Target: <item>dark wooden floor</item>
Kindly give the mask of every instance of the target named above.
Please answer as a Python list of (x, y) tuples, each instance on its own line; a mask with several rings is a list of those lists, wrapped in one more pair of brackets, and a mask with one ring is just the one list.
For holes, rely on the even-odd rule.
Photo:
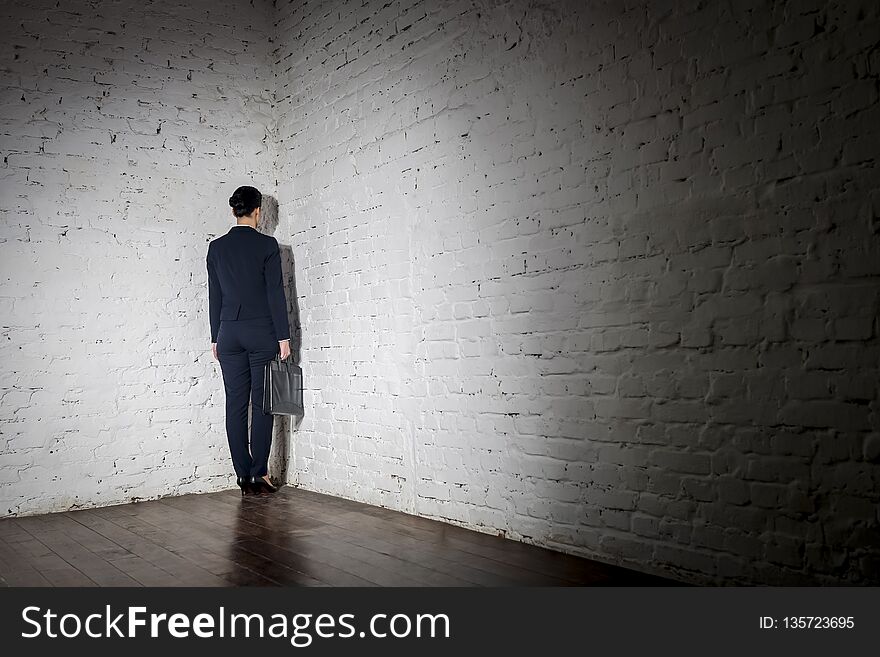
[(161, 499), (124, 505), (28, 517), (0, 519), (0, 586), (493, 586), (678, 585), (671, 581), (373, 506), (285, 486), (275, 496), (242, 499), (238, 490)]

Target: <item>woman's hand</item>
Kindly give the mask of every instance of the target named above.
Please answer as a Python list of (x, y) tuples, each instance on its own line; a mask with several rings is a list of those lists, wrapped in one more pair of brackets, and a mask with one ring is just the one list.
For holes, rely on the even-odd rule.
[(215, 342), (216, 343), (212, 343), (212, 352), (215, 359), (219, 361), (219, 358), (217, 352), (217, 343)]
[(279, 341), (279, 346), (280, 356), (281, 360), (285, 360), (286, 358), (290, 356), (290, 344), (289, 339), (285, 340)]

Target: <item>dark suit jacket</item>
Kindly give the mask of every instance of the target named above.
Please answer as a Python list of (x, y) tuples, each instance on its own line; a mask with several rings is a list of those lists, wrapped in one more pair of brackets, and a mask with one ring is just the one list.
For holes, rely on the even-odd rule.
[(266, 317), (271, 318), (276, 339), (280, 341), (290, 337), (287, 311), (287, 303), (283, 285), (280, 252), (277, 240), (246, 225), (234, 225), (226, 234), (210, 241), (206, 261), (208, 274), (209, 306), (211, 341), (216, 342), (220, 320), (248, 319)]

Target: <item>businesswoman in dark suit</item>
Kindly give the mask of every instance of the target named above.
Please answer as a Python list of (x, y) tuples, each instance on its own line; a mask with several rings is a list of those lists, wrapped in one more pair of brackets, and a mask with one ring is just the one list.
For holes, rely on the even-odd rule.
[[(279, 245), (275, 238), (257, 231), (263, 195), (254, 187), (242, 186), (228, 199), (237, 222), (226, 234), (210, 241), (206, 260), (208, 276), (209, 310), (212, 350), (221, 367), (226, 397), (226, 431), (233, 464), (242, 494), (270, 494), (278, 490), (268, 478), (268, 459), (271, 445), (274, 416), (262, 412), (263, 376), (265, 364), (277, 355), (284, 359), (290, 356), (289, 330), (286, 298), (283, 286)], [(247, 424), (249, 399), (251, 403), (250, 451), (248, 447)]]

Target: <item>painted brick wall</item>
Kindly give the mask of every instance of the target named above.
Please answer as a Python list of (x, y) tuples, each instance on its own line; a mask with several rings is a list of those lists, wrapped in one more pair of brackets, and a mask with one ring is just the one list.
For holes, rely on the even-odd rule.
[(267, 74), (271, 4), (236, 1), (83, 3), (27, 2), (3, 3), (0, 13), (7, 28), (1, 45), (3, 66), (0, 195), (0, 515), (27, 514), (225, 488), (234, 483), (225, 436), (222, 379), (210, 352), (204, 258), (208, 242), (233, 222), (227, 200), (237, 185), (251, 183), (272, 192), (272, 76)]
[(866, 2), (479, 2), (279, 2), (275, 5), (279, 194), (282, 222), (293, 246), (308, 412), (293, 437), (291, 481), (303, 486), (695, 582), (853, 583), (880, 582), (878, 344), (880, 194), (877, 190), (878, 96), (877, 3)]
[(228, 191), (249, 182), (280, 198), (278, 241), (290, 249), (293, 298), (303, 328), (297, 351), (306, 376), (307, 415), (291, 433), (291, 483), (695, 582), (880, 582), (877, 286), (880, 264), (876, 147), (878, 118), (877, 8), (869, 2), (630, 3), (606, 2), (266, 2), (129, 3), (80, 12), (30, 1), (2, 11), (11, 29), (4, 42), (0, 263), (0, 514), (32, 513), (222, 488), (230, 485), (219, 370), (207, 351), (206, 242), (229, 226)]

